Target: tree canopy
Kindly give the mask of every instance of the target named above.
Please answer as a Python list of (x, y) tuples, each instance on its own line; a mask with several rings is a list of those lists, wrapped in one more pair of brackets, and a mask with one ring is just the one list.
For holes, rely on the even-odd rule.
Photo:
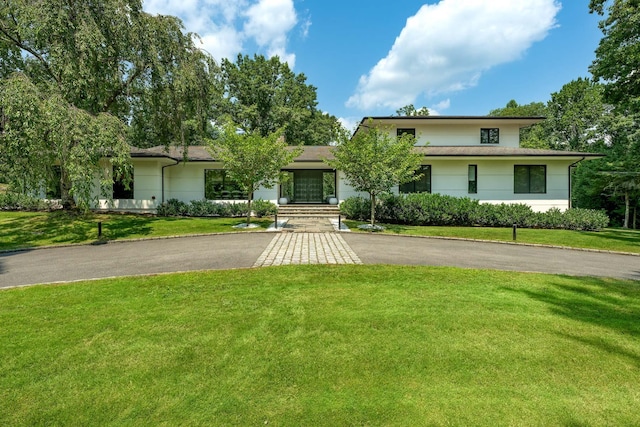
[(357, 191), (368, 192), (371, 202), (371, 226), (375, 225), (375, 207), (377, 195), (390, 191), (392, 186), (409, 182), (421, 178), (415, 173), (422, 160), (422, 155), (413, 152), (415, 141), (414, 136), (407, 133), (397, 137), (391, 128), (375, 126), (370, 119), (368, 124), (350, 138), (346, 132), (342, 133), (338, 144), (333, 151), (335, 159), (326, 161), (330, 166), (344, 173), (349, 184)]
[(281, 169), (292, 162), (294, 158), (300, 154), (300, 149), (288, 149), (287, 145), (282, 136), (282, 131), (278, 130), (264, 137), (256, 131), (250, 132), (242, 131), (235, 122), (227, 122), (217, 140), (210, 142), (210, 150), (214, 158), (221, 160), (226, 174), (237, 183), (241, 190), (247, 194), (248, 210), (246, 224), (250, 223), (251, 204), (253, 199), (253, 192), (258, 190), (261, 186), (271, 188), (278, 183), (281, 177)]
[(287, 63), (281, 62), (277, 56), (267, 59), (261, 55), (256, 55), (252, 58), (246, 55), (238, 55), (236, 63), (223, 59), (221, 65), (221, 77), (225, 98), (218, 111), (218, 115), (226, 115), (244, 130), (251, 133), (258, 133), (264, 137), (282, 128), (285, 139), (290, 145), (325, 145), (335, 140), (335, 129), (339, 125), (336, 118), (317, 109), (316, 88), (306, 83), (306, 76), (302, 73), (296, 74), (290, 69)]
[[(89, 169), (97, 166), (86, 161), (96, 161), (93, 152), (100, 152), (113, 158), (121, 158), (122, 142), (126, 138), (134, 145), (146, 146), (179, 142), (185, 144), (207, 134), (212, 99), (216, 88), (212, 84), (215, 65), (209, 57), (195, 48), (192, 35), (184, 32), (180, 19), (168, 16), (153, 16), (142, 11), (142, 2), (137, 0), (70, 1), (66, 0), (14, 0), (0, 3), (0, 78), (4, 79), (3, 89), (2, 120), (9, 132), (2, 132), (0, 161), (19, 164), (25, 169), (34, 164), (27, 175), (35, 177), (29, 184), (44, 180), (45, 169), (37, 169), (35, 165), (56, 164), (62, 166), (61, 187), (65, 203), (72, 204), (74, 198), (86, 195), (87, 191), (78, 188), (91, 186)], [(56, 120), (46, 117), (41, 120), (26, 120), (16, 104), (32, 101), (31, 108), (89, 123), (107, 121), (112, 124), (100, 130), (99, 126), (90, 130), (58, 132)], [(62, 155), (84, 145), (92, 154), (86, 158)], [(28, 86), (28, 91), (11, 106), (6, 94)], [(51, 149), (41, 150), (42, 141), (20, 137), (22, 131), (44, 137)], [(30, 153), (29, 163), (12, 148), (20, 141), (23, 153)], [(73, 181), (65, 171), (82, 170)], [(17, 169), (9, 174), (18, 177)], [(117, 127), (113, 119), (121, 122)]]
[(605, 88), (605, 94), (606, 100), (618, 108), (628, 112), (640, 113), (640, 3), (636, 0), (590, 0), (590, 11), (605, 16), (598, 26), (603, 31), (603, 36), (596, 51), (596, 58), (591, 65), (590, 70), (596, 80), (602, 80), (606, 83)]
[(417, 110), (413, 104), (409, 104), (396, 110), (396, 115), (401, 116), (429, 116), (429, 109), (424, 106)]

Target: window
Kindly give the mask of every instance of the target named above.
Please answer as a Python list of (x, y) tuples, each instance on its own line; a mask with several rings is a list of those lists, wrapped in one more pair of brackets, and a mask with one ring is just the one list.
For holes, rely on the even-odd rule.
[(546, 166), (542, 165), (514, 165), (514, 193), (518, 194), (527, 193), (546, 193)]
[(205, 198), (209, 200), (242, 200), (247, 199), (247, 194), (241, 190), (238, 184), (227, 176), (225, 170), (215, 169), (210, 170), (205, 170)]
[(468, 193), (471, 194), (476, 194), (477, 192), (477, 165), (468, 165)]
[(405, 134), (407, 134), (412, 135), (415, 139), (415, 128), (397, 128), (397, 136), (400, 137)]
[(482, 128), (481, 131), (481, 141), (479, 141), (483, 144), (498, 144), (499, 142), (499, 129), (497, 128)]
[(423, 193), (421, 192), (431, 193), (431, 165), (422, 165), (416, 172), (416, 174), (422, 174), (421, 178), (415, 181), (399, 185), (399, 191), (404, 194), (409, 193)]
[(134, 178), (133, 171), (131, 171), (131, 179), (127, 186), (124, 184), (122, 176), (116, 176), (114, 173), (113, 194), (113, 199), (134, 199)]

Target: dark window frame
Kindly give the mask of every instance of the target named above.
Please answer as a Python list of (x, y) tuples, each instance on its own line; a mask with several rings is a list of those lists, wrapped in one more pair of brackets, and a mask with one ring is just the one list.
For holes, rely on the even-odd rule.
[(500, 139), (500, 135), (499, 128), (481, 128), (480, 133), (480, 144), (499, 144)]
[[(471, 194), (477, 194), (478, 190), (477, 186), (478, 182), (478, 169), (476, 164), (469, 164), (468, 167), (468, 193)], [(473, 180), (472, 178), (472, 174), (471, 172), (473, 169)]]
[[(223, 169), (204, 169), (204, 199), (209, 200), (244, 200), (248, 199), (248, 194), (244, 193), (238, 186), (236, 182), (228, 177), (226, 171)], [(218, 186), (218, 190), (214, 193), (209, 193), (210, 188), (207, 185), (207, 176), (209, 172), (221, 173), (222, 181)], [(217, 194), (220, 197), (209, 197)]]
[(398, 128), (397, 127), (396, 132), (397, 137), (400, 137), (405, 134), (409, 134), (412, 135), (415, 139), (416, 135), (416, 129), (414, 128)]
[[(514, 194), (547, 194), (547, 165), (527, 165), (519, 164), (514, 166)], [(543, 182), (532, 182), (532, 171), (534, 171), (533, 180), (540, 176), (543, 176)], [(540, 168), (542, 174), (535, 175), (535, 170)], [(522, 176), (524, 180), (523, 182), (518, 182), (518, 179)], [(526, 171), (526, 174), (517, 172), (519, 167), (522, 172)], [(541, 187), (541, 190), (536, 190), (537, 187)], [(523, 187), (527, 187), (524, 190)]]
[[(423, 175), (419, 180), (406, 183), (399, 185), (399, 194), (426, 193), (432, 193), (432, 169), (431, 165), (422, 165), (416, 170), (416, 174), (421, 174)], [(418, 188), (416, 187), (421, 187), (425, 189)]]

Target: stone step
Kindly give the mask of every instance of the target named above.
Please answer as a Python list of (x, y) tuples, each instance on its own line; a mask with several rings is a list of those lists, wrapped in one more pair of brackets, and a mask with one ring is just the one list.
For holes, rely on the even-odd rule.
[(278, 209), (278, 215), (282, 217), (295, 218), (326, 218), (337, 217), (340, 213), (339, 207), (337, 205), (305, 204), (295, 204), (291, 205), (281, 205)]

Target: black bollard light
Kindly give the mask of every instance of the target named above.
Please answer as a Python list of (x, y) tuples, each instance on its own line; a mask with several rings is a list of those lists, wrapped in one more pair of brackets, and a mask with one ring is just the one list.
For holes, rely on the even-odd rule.
[(517, 239), (517, 224), (513, 224), (513, 241), (516, 241)]
[(341, 214), (339, 214), (338, 217), (338, 231), (342, 230), (341, 229)]
[(98, 223), (98, 238), (99, 240), (102, 236), (102, 223), (100, 220)]
[(276, 212), (275, 217), (275, 228), (277, 231), (278, 227), (278, 216)]

